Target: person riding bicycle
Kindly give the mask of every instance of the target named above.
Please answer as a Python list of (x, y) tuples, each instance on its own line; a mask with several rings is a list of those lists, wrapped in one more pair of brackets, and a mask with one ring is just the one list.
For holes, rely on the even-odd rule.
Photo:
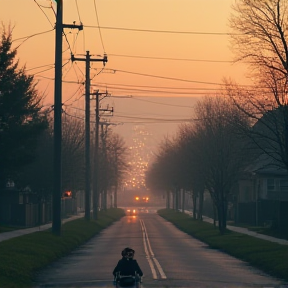
[[(121, 252), (122, 258), (118, 262), (116, 266), (113, 271), (113, 274), (115, 278), (119, 275), (124, 276), (135, 276), (135, 274), (140, 276), (141, 278), (143, 275), (143, 273), (137, 261), (138, 260), (133, 259), (134, 257), (135, 251), (128, 247)], [(140, 281), (140, 278), (135, 280)]]

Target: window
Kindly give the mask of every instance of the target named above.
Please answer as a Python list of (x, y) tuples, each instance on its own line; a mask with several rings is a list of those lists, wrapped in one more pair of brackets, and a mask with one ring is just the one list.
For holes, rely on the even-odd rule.
[(267, 190), (270, 191), (275, 191), (275, 180), (273, 179), (267, 179)]
[(281, 179), (280, 182), (280, 191), (287, 192), (288, 192), (288, 180), (284, 179)]

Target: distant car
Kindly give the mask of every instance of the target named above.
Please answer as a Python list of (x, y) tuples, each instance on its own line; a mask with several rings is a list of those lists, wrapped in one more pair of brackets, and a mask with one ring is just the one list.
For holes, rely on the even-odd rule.
[(126, 211), (126, 215), (131, 216), (136, 216), (137, 214), (137, 210), (135, 209), (127, 209)]

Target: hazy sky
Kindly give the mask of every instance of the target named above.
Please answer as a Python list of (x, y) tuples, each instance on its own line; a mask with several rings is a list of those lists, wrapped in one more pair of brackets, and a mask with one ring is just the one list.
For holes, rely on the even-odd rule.
[[(235, 57), (229, 48), (229, 34), (228, 20), (234, 0), (63, 0), (64, 23), (69, 24), (82, 22), (85, 30), (65, 29), (63, 40), (63, 81), (63, 103), (66, 116), (84, 113), (84, 96), (85, 62), (70, 62), (71, 51), (77, 57), (84, 57), (88, 50), (94, 59), (106, 53), (109, 58), (104, 70), (100, 62), (91, 63), (92, 89), (107, 90), (112, 96), (101, 101), (102, 106), (113, 106), (115, 114), (107, 119), (117, 125), (113, 130), (124, 136), (130, 135), (134, 124), (141, 123), (152, 133), (156, 142), (165, 135), (173, 135), (180, 122), (192, 117), (193, 106), (199, 98), (205, 95), (215, 95), (215, 91), (219, 90), (224, 77), (231, 78), (242, 84), (249, 83), (245, 76), (245, 66), (231, 63)], [(14, 47), (18, 47), (18, 56), (21, 66), (26, 65), (27, 73), (34, 74), (40, 91), (46, 94), (45, 105), (53, 106), (54, 82), (55, 35), (54, 27), (56, 6), (55, 1), (43, 0), (0, 0), (0, 19), (6, 27), (10, 25), (14, 27), (13, 33)]]

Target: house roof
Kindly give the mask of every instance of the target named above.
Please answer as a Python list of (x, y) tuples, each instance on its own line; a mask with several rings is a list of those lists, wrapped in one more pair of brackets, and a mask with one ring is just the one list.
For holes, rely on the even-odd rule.
[(246, 167), (245, 172), (253, 174), (258, 174), (265, 175), (270, 174), (268, 175), (287, 176), (288, 172), (286, 168), (280, 166), (282, 165), (270, 156), (266, 154), (261, 154), (253, 163)]

